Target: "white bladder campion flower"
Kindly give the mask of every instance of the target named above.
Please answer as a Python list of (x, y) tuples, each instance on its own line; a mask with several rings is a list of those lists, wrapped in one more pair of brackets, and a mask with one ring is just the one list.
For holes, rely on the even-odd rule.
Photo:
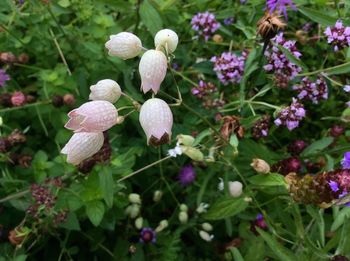
[(139, 55), (142, 49), (142, 44), (140, 39), (135, 35), (131, 33), (127, 32), (122, 32), (115, 35), (110, 35), (110, 40), (106, 42), (105, 46), (108, 50), (108, 54), (112, 56), (116, 56), (120, 58), (125, 60), (128, 59), (133, 58)]
[(94, 85), (90, 86), (90, 90), (91, 92), (89, 96), (90, 101), (91, 100), (104, 100), (109, 102), (114, 103), (120, 98), (121, 94), (121, 89), (118, 83), (113, 80), (109, 79), (105, 79), (100, 81), (99, 81)]
[(159, 92), (160, 86), (166, 75), (167, 67), (167, 59), (164, 53), (160, 51), (156, 50), (147, 50), (142, 56), (139, 65), (139, 71), (141, 79), (141, 90), (145, 93), (151, 90), (155, 93)]
[(177, 46), (178, 42), (178, 35), (173, 31), (169, 29), (161, 29), (155, 36), (154, 41), (156, 49), (158, 49), (161, 47), (165, 48), (169, 54), (174, 52)]
[(170, 108), (167, 103), (160, 99), (156, 98), (153, 98), (146, 101), (142, 106), (140, 110), (140, 114), (139, 119), (141, 125), (147, 137), (147, 143), (156, 146), (164, 144), (169, 142), (171, 138), (173, 121), (173, 116)]
[(73, 110), (68, 113), (69, 119), (65, 126), (67, 129), (74, 130), (74, 132), (102, 132), (107, 130), (117, 123), (118, 112), (114, 105), (107, 101), (92, 101), (85, 103), (78, 108)]
[(93, 133), (87, 132), (82, 132), (78, 133), (75, 133), (61, 151), (61, 153), (67, 155), (67, 162), (72, 164), (77, 165), (84, 160), (88, 158), (96, 153), (100, 150), (102, 146), (104, 141), (104, 137), (102, 132)]

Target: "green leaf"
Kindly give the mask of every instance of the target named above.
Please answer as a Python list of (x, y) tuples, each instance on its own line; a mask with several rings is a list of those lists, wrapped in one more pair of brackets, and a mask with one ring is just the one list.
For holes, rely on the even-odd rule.
[(331, 144), (333, 143), (334, 138), (332, 137), (325, 137), (321, 139), (316, 141), (310, 145), (306, 148), (304, 150), (301, 154), (303, 157), (312, 155), (320, 152), (326, 148)]
[(210, 208), (208, 212), (204, 214), (204, 218), (210, 220), (219, 220), (234, 216), (243, 211), (247, 208), (248, 204), (244, 199), (244, 197), (241, 197), (237, 198), (224, 198), (220, 199), (213, 204)]
[(231, 248), (230, 247), (230, 251), (232, 255), (233, 256), (235, 261), (244, 261), (244, 259), (241, 254), (239, 250), (235, 247)]
[(103, 168), (103, 172), (102, 170), (100, 174), (99, 172), (99, 177), (100, 185), (104, 199), (108, 208), (111, 208), (113, 205), (113, 199), (114, 191), (113, 189), (114, 185), (114, 181), (113, 179), (111, 170), (106, 168)]
[(160, 30), (162, 29), (163, 25), (162, 19), (157, 11), (149, 2), (149, 1), (146, 0), (141, 4), (140, 9), (140, 15), (142, 22), (146, 25), (147, 29), (151, 32), (153, 36)]
[(193, 146), (197, 146), (205, 137), (212, 135), (212, 130), (208, 128), (209, 129), (206, 129), (201, 132), (197, 135), (193, 144)]
[(308, 8), (299, 6), (301, 7), (298, 7), (298, 11), (299, 11), (306, 16), (312, 20), (322, 25), (327, 26), (333, 25), (336, 23), (337, 19), (336, 17), (332, 17), (325, 14), (326, 12), (323, 11), (323, 12)]
[(345, 74), (350, 72), (350, 62), (348, 62), (346, 63), (332, 67), (328, 68), (325, 69), (324, 72), (327, 72), (328, 75), (332, 75)]
[(302, 68), (305, 70), (308, 70), (308, 68), (301, 60), (297, 58), (287, 49), (280, 45), (277, 45), (277, 46), (285, 55), (289, 61)]
[(60, 227), (65, 228), (69, 230), (74, 230), (78, 231), (81, 230), (79, 222), (77, 217), (75, 213), (73, 212), (69, 212), (67, 218), (67, 219), (64, 223), (60, 224)]
[(248, 181), (254, 185), (265, 186), (285, 186), (286, 184), (285, 179), (284, 181), (284, 176), (276, 173), (271, 173), (269, 174), (258, 174), (249, 178)]
[(331, 231), (336, 231), (339, 227), (343, 225), (346, 220), (350, 218), (350, 208), (348, 207), (346, 207), (341, 210), (340, 210), (331, 226)]
[(270, 248), (273, 253), (277, 256), (279, 260), (288, 261), (292, 261), (297, 260), (294, 256), (292, 252), (286, 248), (282, 246), (279, 242), (268, 233), (257, 227), (255, 228)]
[(86, 204), (86, 214), (94, 226), (98, 226), (102, 220), (105, 210), (104, 204), (100, 201), (91, 201)]

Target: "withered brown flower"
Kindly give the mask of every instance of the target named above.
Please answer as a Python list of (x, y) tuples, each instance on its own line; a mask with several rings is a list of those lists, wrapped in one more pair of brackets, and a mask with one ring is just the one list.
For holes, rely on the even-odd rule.
[(231, 115), (233, 116), (226, 116), (222, 117), (223, 123), (222, 128), (221, 126), (220, 132), (222, 136), (225, 140), (229, 140), (230, 136), (234, 133), (236, 134), (238, 138), (243, 138), (244, 134), (244, 130), (239, 121), (239, 117), (235, 116)]
[(262, 38), (266, 41), (267, 41), (271, 39), (277, 34), (279, 30), (283, 29), (286, 25), (280, 18), (277, 12), (270, 13), (268, 9), (264, 15), (257, 23), (257, 34), (261, 35)]

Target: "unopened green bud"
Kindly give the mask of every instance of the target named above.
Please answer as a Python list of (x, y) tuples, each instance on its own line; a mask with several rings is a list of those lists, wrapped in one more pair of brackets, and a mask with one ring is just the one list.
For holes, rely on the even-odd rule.
[(178, 216), (180, 223), (185, 224), (186, 224), (188, 220), (188, 216), (187, 212), (181, 211), (180, 213), (179, 211), (179, 216)]
[(158, 226), (155, 230), (157, 233), (162, 231), (163, 230), (167, 227), (168, 227), (168, 222), (167, 220), (164, 220), (160, 221), (160, 222)]
[(141, 200), (140, 195), (135, 193), (131, 193), (128, 198), (130, 203), (139, 204), (141, 204)]
[(163, 192), (159, 190), (156, 190), (153, 195), (153, 201), (155, 202), (159, 202), (161, 199), (163, 195)]
[(135, 221), (135, 226), (137, 229), (141, 229), (143, 226), (143, 218), (142, 217), (138, 217)]
[(129, 213), (130, 218), (134, 219), (135, 218), (139, 215), (140, 211), (140, 206), (137, 204), (132, 204), (131, 206), (130, 215)]
[(208, 232), (212, 231), (213, 229), (212, 225), (209, 223), (206, 222), (202, 224), (203, 231), (204, 230)]
[(203, 161), (204, 157), (203, 153), (198, 149), (192, 147), (186, 146), (180, 146), (182, 150), (183, 154), (187, 155), (190, 158), (195, 161)]
[(177, 138), (178, 142), (182, 145), (189, 146), (193, 146), (193, 144), (195, 140), (195, 138), (189, 135), (185, 135), (181, 134), (177, 136)]
[(180, 211), (187, 212), (188, 210), (188, 208), (186, 204), (181, 204), (180, 207)]

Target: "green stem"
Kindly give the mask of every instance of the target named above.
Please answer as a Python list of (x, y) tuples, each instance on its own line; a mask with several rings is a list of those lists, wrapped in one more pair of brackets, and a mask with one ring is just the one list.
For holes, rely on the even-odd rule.
[(197, 86), (199, 85), (184, 75), (182, 73), (175, 70), (171, 68), (170, 67), (171, 72), (172, 72), (179, 76), (188, 82), (195, 86)]
[(0, 112), (1, 113), (12, 111), (23, 109), (28, 109), (26, 108), (33, 107), (42, 105), (46, 105), (51, 103), (51, 101), (42, 101), (38, 102), (29, 104), (27, 104), (23, 106), (14, 107), (1, 109)]
[(348, 62), (335, 66), (323, 69), (320, 69), (312, 72), (308, 72), (301, 74), (296, 75), (299, 77), (304, 76), (308, 76), (324, 72), (324, 73), (330, 71), (340, 68), (345, 66), (350, 65), (350, 62)]
[(19, 198), (29, 193), (31, 191), (27, 190), (26, 190), (13, 194), (10, 195), (5, 197), (5, 198), (0, 199), (0, 203), (2, 203), (10, 200)]

